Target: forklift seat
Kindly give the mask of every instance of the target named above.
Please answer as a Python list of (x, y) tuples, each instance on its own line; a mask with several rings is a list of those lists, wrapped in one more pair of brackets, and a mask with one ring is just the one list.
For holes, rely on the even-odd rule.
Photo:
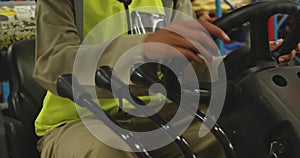
[(34, 121), (38, 114), (41, 109), (42, 105), (43, 99), (46, 93), (46, 90), (38, 84), (32, 76), (35, 63), (35, 39), (29, 39), (25, 40), (18, 41), (10, 45), (7, 56), (9, 64), (9, 74), (10, 94), (8, 100), (8, 115), (5, 120), (6, 132), (7, 136), (8, 152), (9, 157), (16, 158), (38, 158), (39, 154), (36, 147), (36, 143), (39, 137), (35, 134), (34, 127)]

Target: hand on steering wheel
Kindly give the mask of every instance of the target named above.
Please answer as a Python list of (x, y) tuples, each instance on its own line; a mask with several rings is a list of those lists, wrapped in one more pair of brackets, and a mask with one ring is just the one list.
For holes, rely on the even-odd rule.
[[(289, 64), (289, 63), (296, 55), (299, 56), (300, 56), (300, 43), (298, 43), (295, 49), (290, 52), (290, 54), (287, 54), (279, 57), (278, 59), (279, 63), (277, 63), (281, 66), (284, 66)], [(271, 41), (269, 42), (270, 46), (270, 51), (272, 52), (279, 48), (283, 43), (284, 39), (280, 39), (276, 41)]]
[[(199, 18), (198, 20), (179, 20), (175, 21), (171, 24), (153, 33), (148, 35), (145, 40), (145, 43), (154, 43), (166, 45), (171, 47), (150, 46), (146, 45), (144, 51), (146, 57), (153, 60), (166, 59), (178, 56), (170, 47), (176, 50), (188, 59), (197, 63), (201, 66), (205, 68), (205, 61), (198, 55), (201, 54), (208, 62), (215, 55), (219, 55), (219, 50), (213, 45), (213, 41), (210, 34), (221, 39), (225, 41), (230, 41), (229, 37), (225, 32), (215, 25), (203, 19)], [(213, 50), (207, 50), (211, 48)]]

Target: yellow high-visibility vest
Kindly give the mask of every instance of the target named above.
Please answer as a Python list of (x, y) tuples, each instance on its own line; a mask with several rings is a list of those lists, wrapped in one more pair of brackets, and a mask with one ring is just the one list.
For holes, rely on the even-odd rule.
[[(44, 100), (42, 109), (35, 121), (35, 131), (38, 136), (43, 136), (46, 132), (58, 127), (66, 123), (76, 120), (80, 118), (77, 112), (75, 103), (68, 99), (57, 96), (48, 91)], [(89, 0), (83, 0), (83, 35), (85, 36), (98, 24), (107, 18), (117, 13), (125, 10), (123, 4), (117, 0), (105, 0), (101, 1)], [(150, 6), (155, 6), (161, 9), (156, 10), (160, 13), (163, 12), (163, 5), (161, 0), (133, 0), (129, 6), (129, 10), (137, 7)], [(118, 109), (118, 105), (114, 99), (101, 99), (100, 104), (101, 102), (102, 109), (106, 111), (111, 114), (117, 113)], [(103, 36), (103, 40), (107, 40), (111, 37), (106, 36), (106, 30), (99, 36)], [(111, 29), (117, 28), (115, 26), (107, 26)], [(124, 24), (126, 27), (126, 19), (124, 16)], [(142, 98), (146, 101), (149, 97)]]

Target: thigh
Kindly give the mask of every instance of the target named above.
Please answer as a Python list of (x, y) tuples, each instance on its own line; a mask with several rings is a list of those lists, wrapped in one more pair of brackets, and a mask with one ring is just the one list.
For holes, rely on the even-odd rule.
[[(198, 137), (198, 133), (200, 128), (201, 123), (197, 122), (193, 122), (189, 128), (184, 132), (183, 136), (191, 147), (192, 150), (198, 158), (225, 158), (224, 152), (223, 149), (220, 144), (216, 139), (211, 132), (209, 133), (204, 137)], [(177, 145), (174, 142), (162, 148), (150, 152), (151, 155), (155, 158), (184, 158), (184, 156)]]
[[(183, 134), (183, 136), (191, 147), (194, 152), (197, 156), (197, 158), (223, 158), (225, 157), (222, 146), (220, 144), (210, 131), (205, 137), (198, 137), (199, 133), (201, 122), (195, 119)], [(175, 158), (184, 157), (178, 146), (174, 142), (159, 149), (150, 152), (154, 158)], [(141, 131), (147, 131), (152, 130), (158, 128), (149, 118), (132, 118), (131, 123), (131, 129)], [(165, 120), (169, 121), (173, 117), (177, 110), (177, 106), (173, 104), (167, 104), (159, 113)], [(203, 109), (203, 106), (198, 108)], [(155, 138), (158, 139), (160, 138)]]
[(224, 151), (221, 145), (214, 135), (210, 132), (206, 135), (203, 137), (198, 137), (201, 124), (198, 120), (196, 121), (194, 121), (189, 128), (185, 131), (183, 135), (184, 137), (191, 146), (193, 150), (197, 156), (197, 158), (224, 158), (226, 157), (224, 153)]
[(44, 136), (41, 141), (41, 157), (44, 158), (95, 158), (99, 157), (104, 158), (118, 157), (131, 158), (135, 157), (134, 153), (125, 152), (111, 147), (103, 143), (96, 138), (89, 132), (81, 121), (74, 121), (52, 131), (48, 134)]
[[(126, 152), (113, 148), (103, 143), (93, 136), (81, 121), (74, 121), (54, 130), (43, 137), (40, 142), (42, 147), (41, 158), (67, 158), (71, 157), (78, 158), (90, 158), (98, 158), (96, 157), (107, 158), (116, 157), (129, 158), (136, 157), (134, 153)], [(199, 121), (194, 121), (184, 133), (183, 136), (188, 142), (191, 146), (192, 150), (197, 154), (197, 158), (221, 158), (225, 157), (223, 153), (222, 149), (220, 145), (213, 135), (210, 133), (203, 138), (199, 138), (198, 134), (201, 124)], [(154, 124), (147, 118), (133, 118), (122, 115), (116, 118), (125, 125), (128, 129), (132, 129), (132, 131), (149, 131), (158, 127)], [(183, 156), (178, 147), (174, 142), (170, 144), (157, 150), (150, 151), (151, 155), (155, 158), (178, 158)], [(176, 111), (176, 107), (171, 105), (164, 110), (160, 111), (160, 114), (167, 120), (171, 119)], [(97, 120), (96, 126), (105, 126), (104, 124), (100, 124)], [(111, 139), (108, 135), (106, 139)], [(93, 120), (89, 123), (93, 124)]]

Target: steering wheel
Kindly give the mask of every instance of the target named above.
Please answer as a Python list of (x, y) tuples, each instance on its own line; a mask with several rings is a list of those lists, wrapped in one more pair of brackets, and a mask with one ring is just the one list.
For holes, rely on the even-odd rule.
[[(235, 104), (228, 108), (231, 113), (221, 116), (218, 122), (224, 129), (227, 133), (231, 133), (229, 137), (236, 148), (237, 157), (249, 158), (254, 157), (264, 157), (271, 158), (275, 157), (282, 158), (295, 158), (300, 156), (300, 152), (298, 149), (300, 145), (300, 123), (299, 110), (300, 70), (299, 66), (294, 66), (278, 67), (276, 62), (280, 56), (290, 53), (300, 41), (300, 4), (293, 1), (263, 1), (246, 6), (229, 13), (213, 23), (227, 32), (234, 28), (247, 22), (250, 24), (250, 38), (251, 42), (250, 49), (243, 50), (242, 52), (233, 52), (225, 57), (224, 61), (228, 80), (232, 80), (238, 84), (241, 88), (241, 94), (235, 100)], [(271, 16), (278, 13), (291, 15), (294, 19), (294, 25), (291, 31), (280, 48), (274, 52), (270, 53), (268, 34), (268, 21)]]
[[(250, 49), (250, 54), (245, 55), (247, 59), (245, 61), (239, 59), (234, 60), (230, 58), (234, 58), (237, 56), (241, 56), (236, 53), (229, 54), (224, 61), (226, 67), (227, 61), (234, 66), (237, 64), (232, 63), (232, 60), (238, 62), (242, 65), (240, 69), (233, 73), (229, 72), (230, 75), (233, 76), (250, 66), (256, 66), (262, 61), (278, 61), (279, 56), (290, 53), (295, 47), (300, 40), (300, 31), (296, 30), (300, 28), (300, 7), (299, 3), (291, 1), (261, 1), (263, 2), (254, 3), (238, 9), (216, 20), (214, 24), (218, 26), (226, 32), (228, 32), (235, 27), (243, 24), (249, 21), (250, 25), (250, 38), (251, 42)], [(274, 52), (270, 53), (269, 45), (268, 30), (268, 19), (273, 15), (278, 13), (287, 14), (295, 18), (295, 24), (288, 36), (286, 37), (284, 42), (282, 46)]]

